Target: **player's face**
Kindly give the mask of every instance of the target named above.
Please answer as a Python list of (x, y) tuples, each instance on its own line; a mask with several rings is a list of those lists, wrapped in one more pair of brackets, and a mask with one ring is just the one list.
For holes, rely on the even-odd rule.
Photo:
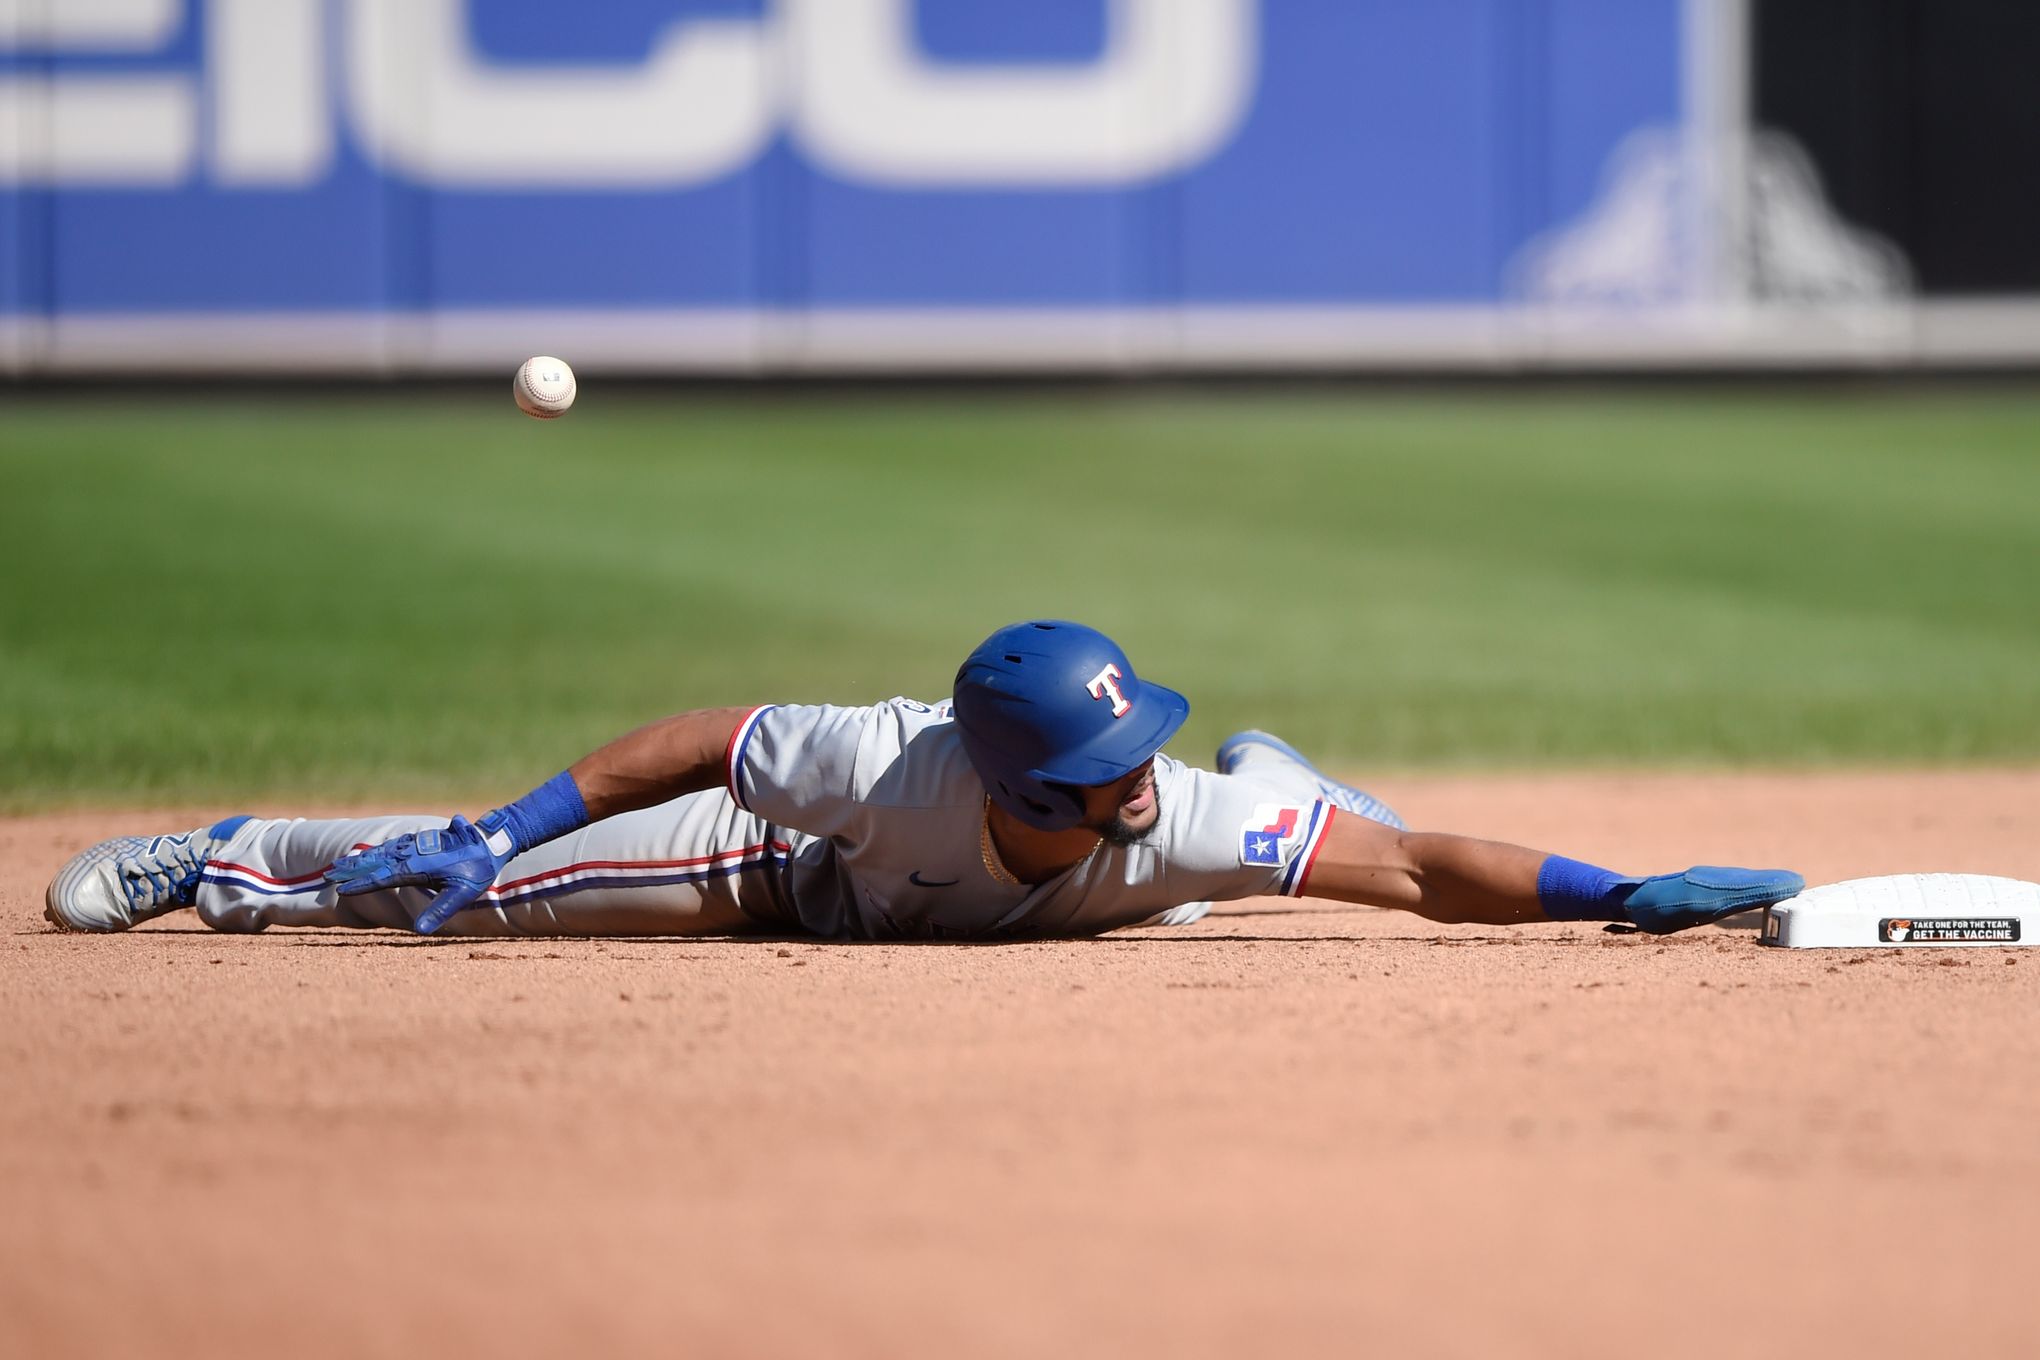
[(1112, 784), (1085, 787), (1085, 826), (1115, 845), (1131, 845), (1151, 833), (1160, 820), (1152, 759)]

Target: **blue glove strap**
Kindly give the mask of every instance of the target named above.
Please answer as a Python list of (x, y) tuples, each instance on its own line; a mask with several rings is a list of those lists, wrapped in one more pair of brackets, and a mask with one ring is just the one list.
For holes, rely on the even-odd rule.
[(1540, 905), (1551, 920), (1601, 921), (1623, 921), (1627, 919), (1623, 905), (1639, 882), (1602, 868), (1553, 854), (1546, 859), (1540, 869), (1537, 886)]
[(487, 837), (500, 830), (508, 831), (514, 852), (521, 852), (587, 825), (590, 819), (580, 790), (568, 771), (562, 772), (516, 801), (488, 813), (477, 824)]

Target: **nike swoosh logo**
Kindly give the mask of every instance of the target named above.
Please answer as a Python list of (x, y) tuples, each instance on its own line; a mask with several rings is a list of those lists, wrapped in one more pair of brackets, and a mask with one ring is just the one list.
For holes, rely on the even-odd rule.
[(934, 881), (923, 879), (919, 870), (910, 873), (909, 880), (913, 885), (930, 888), (935, 888), (955, 885), (959, 880)]

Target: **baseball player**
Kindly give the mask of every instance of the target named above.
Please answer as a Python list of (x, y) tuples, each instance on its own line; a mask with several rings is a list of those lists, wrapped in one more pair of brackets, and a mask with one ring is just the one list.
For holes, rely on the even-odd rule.
[(856, 939), (977, 939), (1086, 935), (1137, 923), (1194, 921), (1214, 901), (1283, 893), (1398, 908), (1447, 922), (1626, 921), (1654, 934), (1678, 930), (1798, 894), (1804, 882), (1793, 872), (1708, 868), (1637, 878), (1540, 851), (1448, 834), (1411, 832), (1386, 804), (1323, 775), (1278, 737), (1242, 731), (1219, 747), (1213, 773), (1160, 754), (1189, 712), (1182, 695), (1141, 677), (1111, 638), (1076, 623), (1034, 620), (998, 630), (966, 658), (944, 703), (896, 698), (866, 707), (779, 705), (694, 711), (657, 721), (606, 745), (521, 798), (480, 817), (272, 820), (238, 816), (180, 835), (116, 837), (73, 858), (48, 887), (46, 917), (64, 930), (111, 931), (187, 906), (220, 931), (258, 931), (270, 925), (384, 927), (470, 936), (785, 933)]

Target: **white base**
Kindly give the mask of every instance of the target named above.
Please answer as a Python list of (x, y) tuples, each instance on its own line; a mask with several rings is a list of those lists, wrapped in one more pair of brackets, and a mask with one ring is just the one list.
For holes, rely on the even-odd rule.
[(1965, 874), (1913, 874), (1858, 879), (1816, 887), (1768, 908), (1762, 934), (1764, 944), (1787, 947), (1864, 947), (1911, 948), (2031, 946), (2040, 941), (2040, 884), (2007, 878)]

